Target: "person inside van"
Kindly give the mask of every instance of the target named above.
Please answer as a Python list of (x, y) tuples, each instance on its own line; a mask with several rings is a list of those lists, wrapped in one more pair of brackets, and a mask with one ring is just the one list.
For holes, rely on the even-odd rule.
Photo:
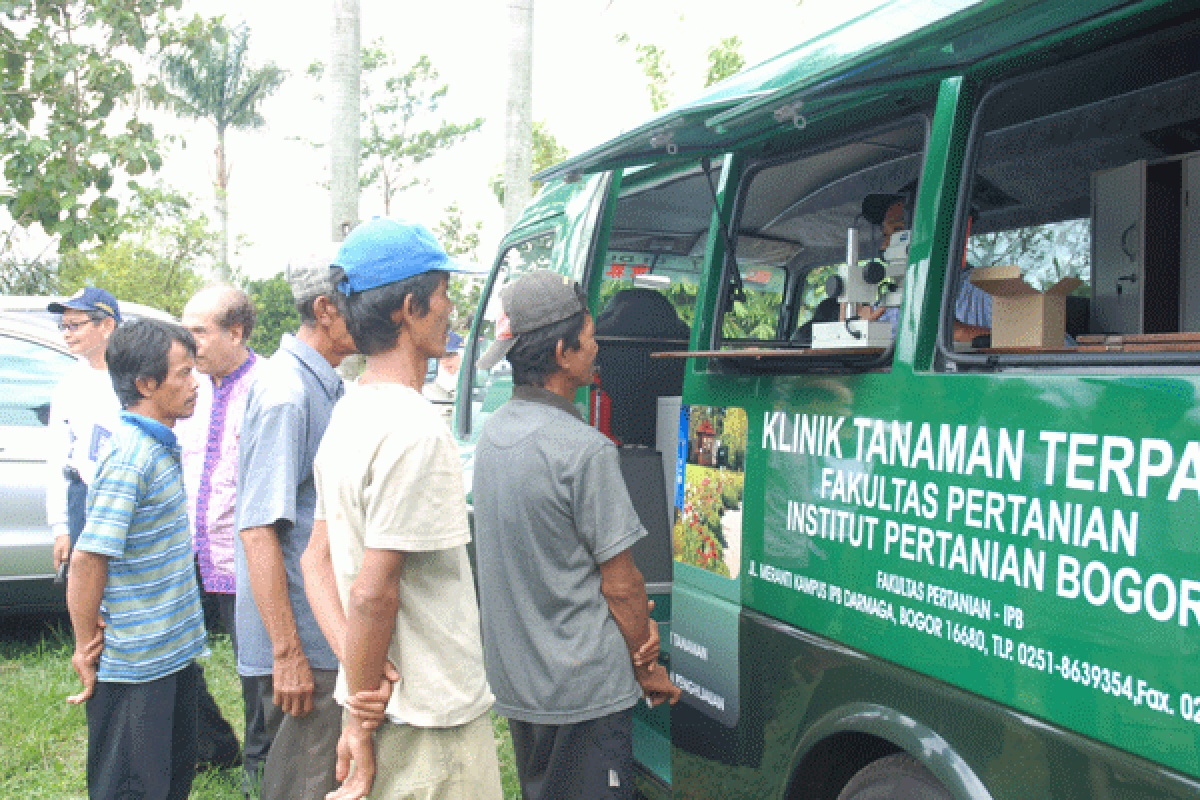
[[(869, 254), (871, 258), (881, 258), (890, 245), (891, 237), (896, 231), (904, 230), (908, 214), (904, 194), (871, 194), (864, 198), (862, 206), (862, 217), (871, 224), (880, 226), (882, 235), (877, 252)], [(881, 321), (891, 324), (891, 336), (895, 336), (899, 318), (899, 308), (892, 306), (861, 303), (856, 305), (853, 311), (856, 317), (869, 321)], [(843, 308), (843, 318), (848, 310)]]
[(992, 322), (991, 296), (971, 282), (970, 274), (975, 267), (969, 263), (967, 254), (972, 228), (978, 217), (978, 211), (972, 206), (968, 212), (966, 236), (964, 243), (958, 289), (955, 302), (953, 339), (954, 343), (965, 343), (974, 347), (989, 347)]

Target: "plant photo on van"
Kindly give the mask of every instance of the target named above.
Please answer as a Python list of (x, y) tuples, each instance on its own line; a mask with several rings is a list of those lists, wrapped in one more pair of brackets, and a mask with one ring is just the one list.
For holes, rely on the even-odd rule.
[(683, 473), (682, 502), (675, 510), (676, 518), (672, 536), (675, 561), (700, 567), (727, 578), (737, 576), (740, 564), (742, 505), (744, 490), (744, 466), (746, 447), (747, 418), (744, 409), (693, 406), (684, 409), (681, 416), (687, 432), (686, 460)]

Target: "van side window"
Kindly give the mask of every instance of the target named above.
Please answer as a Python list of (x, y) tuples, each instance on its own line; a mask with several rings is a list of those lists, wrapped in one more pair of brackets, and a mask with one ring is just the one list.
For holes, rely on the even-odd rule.
[[(941, 344), (947, 366), (952, 369), (1087, 363), (1194, 362), (1200, 357), (1200, 219), (1187, 201), (1200, 195), (1200, 60), (1186, 40), (1168, 35), (1128, 42), (987, 92), (976, 117), (972, 151), (960, 200), (957, 243), (951, 246), (944, 299)], [(1135, 62), (1139, 69), (1117, 68)]]
[[(862, 132), (823, 150), (797, 153), (748, 165), (740, 186), (731, 244), (725, 255), (725, 283), (714, 347), (731, 355), (717, 363), (747, 370), (801, 371), (818, 359), (849, 368), (868, 368), (887, 365), (898, 325), (912, 219), (926, 139), (925, 118), (911, 117), (884, 128)], [(754, 358), (737, 362), (741, 351)], [(765, 348), (776, 351), (763, 357), (760, 351)]]
[[(464, 369), (468, 363), (474, 365), (495, 339), (497, 323), (501, 316), (500, 291), (528, 271), (551, 268), (555, 237), (553, 231), (536, 235), (507, 248), (500, 256), (500, 266), (480, 302), (485, 311), (472, 347), (468, 349)], [(467, 419), (459, 422), (461, 432), (472, 438), (478, 435), (482, 425), (489, 415), (510, 397), (512, 388), (511, 371), (508, 362), (504, 359), (487, 370), (476, 367), (469, 370), (467, 388), (471, 402), (459, 406), (469, 411)]]

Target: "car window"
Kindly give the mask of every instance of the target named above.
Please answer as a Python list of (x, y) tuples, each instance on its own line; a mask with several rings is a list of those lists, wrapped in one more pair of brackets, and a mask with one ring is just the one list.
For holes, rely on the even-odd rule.
[(47, 346), (8, 335), (0, 335), (0, 426), (36, 427), (48, 425), (51, 394), (56, 384), (76, 361), (73, 357)]

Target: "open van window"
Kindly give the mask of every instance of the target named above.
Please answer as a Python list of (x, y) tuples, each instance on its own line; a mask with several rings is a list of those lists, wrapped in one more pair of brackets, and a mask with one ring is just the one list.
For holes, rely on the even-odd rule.
[[(556, 234), (547, 232), (537, 234), (510, 246), (501, 253), (498, 268), (491, 282), (485, 289), (479, 304), (484, 310), (475, 338), (464, 362), (464, 369), (467, 364), (474, 365), (495, 339), (497, 322), (501, 315), (500, 291), (528, 271), (551, 267)], [(460, 424), (462, 431), (472, 438), (476, 436), (487, 417), (511, 395), (511, 372), (508, 361), (501, 359), (499, 363), (486, 370), (477, 367), (467, 370), (467, 384), (465, 388), (470, 402), (459, 407), (468, 415)]]
[[(1073, 62), (999, 86), (985, 96), (974, 123), (972, 152), (960, 205), (957, 245), (951, 246), (944, 299), (941, 343), (946, 364), (953, 369), (1040, 365), (1069, 367), (1089, 363), (1120, 365), (1169, 361), (1194, 364), (1200, 357), (1200, 219), (1186, 200), (1200, 188), (1200, 62), (1192, 41), (1180, 31), (1127, 42)], [(1139, 69), (1113, 69), (1113, 64), (1139, 64)]]
[[(911, 117), (901, 122), (855, 134), (831, 147), (750, 164), (741, 181), (730, 257), (725, 258), (725, 292), (713, 346), (731, 356), (716, 362), (741, 369), (804, 370), (821, 361), (825, 367), (859, 369), (887, 365), (897, 329), (913, 210), (926, 139), (926, 119)], [(762, 348), (777, 350), (772, 358), (759, 357)], [(743, 351), (754, 359), (740, 361)]]

